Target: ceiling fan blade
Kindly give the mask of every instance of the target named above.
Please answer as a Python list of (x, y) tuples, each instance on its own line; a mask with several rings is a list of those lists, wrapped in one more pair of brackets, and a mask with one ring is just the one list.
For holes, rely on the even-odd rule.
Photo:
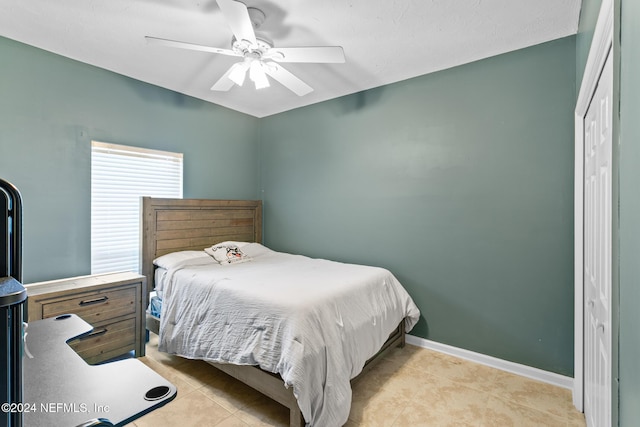
[(345, 63), (345, 57), (343, 48), (339, 46), (327, 46), (323, 47), (301, 47), (279, 48), (270, 48), (263, 57), (279, 62), (319, 63)]
[(263, 68), (266, 73), (274, 79), (292, 91), (299, 96), (303, 96), (313, 91), (311, 87), (287, 70), (275, 62), (267, 62)]
[(206, 46), (190, 43), (159, 38), (150, 36), (145, 36), (147, 43), (152, 44), (165, 46), (186, 49), (226, 55), (233, 56), (242, 56), (232, 50)]
[(245, 40), (249, 41), (253, 45), (257, 44), (255, 33), (246, 5), (240, 2), (233, 0), (216, 0), (230, 27), (232, 32), (238, 41)]
[(229, 78), (230, 74), (237, 68), (239, 64), (237, 63), (231, 66), (226, 72), (211, 88), (211, 90), (220, 91), (228, 91), (235, 85), (234, 81)]

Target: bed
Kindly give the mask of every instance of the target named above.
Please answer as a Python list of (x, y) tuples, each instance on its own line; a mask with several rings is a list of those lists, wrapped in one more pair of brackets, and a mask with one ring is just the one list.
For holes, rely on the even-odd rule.
[[(306, 418), (310, 425), (337, 425), (346, 422), (351, 394), (349, 379), (353, 382), (393, 347), (404, 346), (405, 331), (414, 325), (419, 315), (417, 308), (392, 274), (383, 269), (333, 262), (277, 252), (262, 246), (262, 203), (258, 201), (142, 198), (142, 271), (153, 289), (157, 279), (163, 299), (162, 318), (147, 314), (147, 329), (160, 334), (160, 349), (186, 357), (202, 359), (289, 408), (291, 426), (304, 426)], [(176, 255), (199, 252), (222, 242), (237, 242), (248, 262), (222, 266), (207, 256), (196, 261), (178, 262), (157, 270), (152, 260), (175, 259)], [(326, 285), (333, 277), (354, 278), (353, 286)], [(305, 275), (305, 291), (293, 287), (300, 278)], [(295, 298), (273, 296), (276, 288)], [(366, 277), (362, 285), (354, 280)], [(263, 271), (275, 271), (273, 277)], [(207, 306), (197, 305), (209, 300)]]

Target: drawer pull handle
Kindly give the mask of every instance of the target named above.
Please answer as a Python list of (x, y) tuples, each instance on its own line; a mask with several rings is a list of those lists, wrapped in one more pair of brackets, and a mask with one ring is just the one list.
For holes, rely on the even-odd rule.
[(108, 300), (108, 296), (104, 296), (97, 298), (88, 300), (84, 300), (80, 302), (79, 303), (80, 306), (84, 306), (102, 303), (107, 301)]
[(79, 338), (81, 340), (83, 340), (93, 338), (107, 333), (108, 331), (108, 329), (107, 328), (103, 328), (101, 329), (95, 330)]

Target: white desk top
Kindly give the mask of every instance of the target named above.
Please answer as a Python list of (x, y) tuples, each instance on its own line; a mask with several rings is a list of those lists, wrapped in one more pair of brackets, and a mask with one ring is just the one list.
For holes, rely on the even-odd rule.
[[(162, 406), (176, 397), (177, 388), (137, 359), (127, 359), (93, 366), (88, 364), (67, 344), (68, 340), (91, 331), (91, 326), (76, 315), (66, 315), (32, 322), (28, 324), (24, 362), (24, 426), (41, 426), (50, 425), (75, 427), (96, 419), (105, 421), (102, 425), (124, 425), (149, 412)], [(27, 350), (34, 358), (28, 357)]]

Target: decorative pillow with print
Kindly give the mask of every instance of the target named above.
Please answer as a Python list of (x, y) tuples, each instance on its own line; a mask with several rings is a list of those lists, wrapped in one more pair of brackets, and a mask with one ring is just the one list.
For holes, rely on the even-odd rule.
[(227, 244), (223, 243), (205, 249), (205, 252), (211, 256), (222, 265), (235, 264), (244, 262), (252, 260), (235, 244)]

